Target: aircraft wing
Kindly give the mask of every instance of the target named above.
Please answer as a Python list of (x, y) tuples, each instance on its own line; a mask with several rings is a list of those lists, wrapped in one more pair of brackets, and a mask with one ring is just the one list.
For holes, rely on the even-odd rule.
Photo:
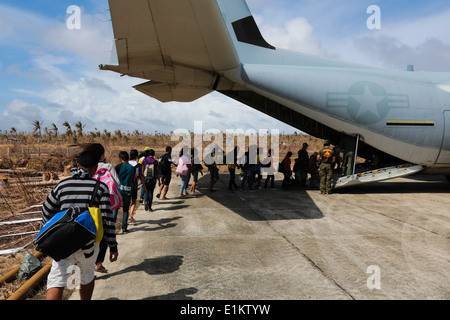
[[(179, 0), (175, 1), (161, 0), (109, 0), (111, 16), (114, 33), (118, 65), (103, 65), (99, 67), (103, 70), (109, 70), (134, 77), (152, 80), (134, 88), (163, 102), (174, 101), (193, 101), (217, 88), (217, 82), (218, 72), (236, 68), (240, 63), (218, 7), (216, 1), (204, 0)], [(222, 81), (221, 86), (226, 85), (230, 90), (233, 85), (230, 81), (227, 85)]]

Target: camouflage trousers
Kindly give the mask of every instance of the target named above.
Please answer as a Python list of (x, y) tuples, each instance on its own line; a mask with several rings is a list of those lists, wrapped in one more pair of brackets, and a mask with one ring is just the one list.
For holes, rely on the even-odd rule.
[(329, 193), (331, 190), (332, 175), (332, 171), (331, 164), (325, 163), (321, 163), (319, 168), (320, 184), (320, 189), (321, 193)]

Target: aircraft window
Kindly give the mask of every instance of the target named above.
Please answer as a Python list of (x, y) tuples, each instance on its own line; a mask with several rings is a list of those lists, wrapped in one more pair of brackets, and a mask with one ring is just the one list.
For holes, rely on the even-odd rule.
[(262, 36), (258, 27), (252, 15), (247, 17), (239, 20), (232, 23), (238, 41), (258, 46), (266, 48), (275, 50), (275, 48), (266, 42)]

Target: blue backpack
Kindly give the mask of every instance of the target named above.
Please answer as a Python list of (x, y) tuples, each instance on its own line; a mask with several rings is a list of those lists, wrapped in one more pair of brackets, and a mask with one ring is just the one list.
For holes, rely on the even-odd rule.
[[(72, 207), (56, 214), (43, 225), (35, 240), (36, 245), (36, 250), (48, 255), (56, 261), (66, 258), (80, 249), (95, 238), (97, 233), (97, 227), (89, 209), (81, 211), (79, 207)], [(89, 207), (92, 207), (92, 203), (97, 192), (100, 182), (97, 180)]]

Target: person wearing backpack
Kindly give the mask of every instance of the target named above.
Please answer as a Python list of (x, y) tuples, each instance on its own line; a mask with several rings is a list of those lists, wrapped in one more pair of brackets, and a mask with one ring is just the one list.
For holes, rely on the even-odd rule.
[[(128, 163), (129, 159), (129, 154), (125, 151), (121, 151), (119, 154), (120, 163), (115, 168), (118, 174), (120, 183), (119, 190), (122, 197), (123, 203), (122, 209), (123, 207), (122, 231), (123, 233), (128, 232), (128, 220), (130, 207), (132, 196), (132, 188), (133, 182), (135, 178), (136, 172), (134, 167)], [(118, 209), (113, 210), (114, 219), (117, 220)]]
[(184, 154), (183, 149), (182, 147), (179, 154), (179, 158), (177, 167), (176, 172), (178, 177), (179, 174), (181, 177), (180, 197), (183, 197), (189, 194), (187, 192), (187, 187), (189, 182), (191, 169), (191, 162), (189, 158), (185, 155)]
[(134, 216), (136, 208), (137, 199), (139, 186), (139, 181), (142, 185), (142, 189), (145, 193), (145, 185), (144, 180), (142, 174), (142, 165), (143, 164), (138, 161), (138, 157), (139, 153), (136, 149), (132, 149), (131, 151), (130, 149), (130, 157), (129, 164), (131, 164), (135, 169), (136, 174), (133, 182), (132, 189), (132, 194), (130, 212), (129, 219), (132, 223), (136, 223)]
[(216, 161), (216, 155), (215, 148), (214, 148), (206, 155), (205, 160), (205, 164), (207, 167), (210, 173), (210, 182), (208, 190), (211, 192), (215, 192), (216, 190), (212, 188), (219, 179), (219, 170)]
[[(53, 189), (47, 197), (42, 208), (42, 215), (44, 223), (49, 220), (57, 213), (73, 207), (87, 208), (93, 198), (93, 206), (100, 208), (102, 216), (104, 231), (104, 238), (110, 249), (110, 261), (113, 262), (117, 260), (118, 256), (117, 244), (115, 232), (115, 222), (111, 210), (111, 205), (108, 187), (104, 183), (100, 182), (99, 187), (92, 199), (92, 195), (98, 182), (93, 176), (95, 174), (100, 156), (98, 153), (92, 150), (85, 150), (80, 153), (77, 158), (77, 167), (71, 169), (71, 177), (65, 179), (59, 182)], [(57, 261), (53, 261), (51, 269), (47, 279), (47, 289), (46, 300), (62, 300), (64, 289), (67, 285), (71, 273), (68, 268), (77, 265), (79, 269), (80, 289), (80, 296), (81, 300), (90, 300), (95, 286), (95, 263), (99, 249), (99, 245), (94, 239), (77, 251), (66, 258)]]
[[(149, 156), (150, 147), (145, 147), (144, 151), (139, 154), (138, 159), (139, 159), (138, 162), (141, 166), (141, 170), (142, 168), (142, 162), (145, 158)], [(141, 188), (140, 198), (139, 203), (143, 203), (144, 201), (144, 195), (145, 191), (143, 185)]]
[(152, 206), (154, 190), (156, 186), (157, 180), (160, 185), (161, 183), (159, 173), (159, 168), (158, 161), (154, 158), (155, 152), (152, 148), (149, 151), (149, 156), (142, 160), (142, 167), (143, 187), (145, 187), (144, 196), (145, 211), (153, 211)]
[(163, 193), (161, 199), (162, 200), (167, 200), (168, 198), (166, 197), (169, 187), (171, 179), (172, 171), (171, 167), (172, 163), (172, 156), (171, 158), (172, 148), (169, 146), (166, 147), (166, 152), (161, 158), (159, 161), (159, 167), (161, 175), (161, 182), (159, 192), (155, 197), (160, 198), (162, 191)]
[[(106, 163), (105, 151), (104, 147), (100, 144), (95, 144), (95, 146), (101, 154), (97, 169), (94, 178), (103, 182), (107, 185), (110, 193), (111, 205), (112, 210), (119, 208), (122, 204), (122, 198), (118, 190), (120, 185), (118, 176), (116, 171), (114, 167), (111, 163)], [(95, 271), (103, 273), (107, 273), (108, 271), (103, 265), (107, 250), (107, 244), (104, 238), (100, 243), (100, 249), (97, 258), (96, 262)]]

